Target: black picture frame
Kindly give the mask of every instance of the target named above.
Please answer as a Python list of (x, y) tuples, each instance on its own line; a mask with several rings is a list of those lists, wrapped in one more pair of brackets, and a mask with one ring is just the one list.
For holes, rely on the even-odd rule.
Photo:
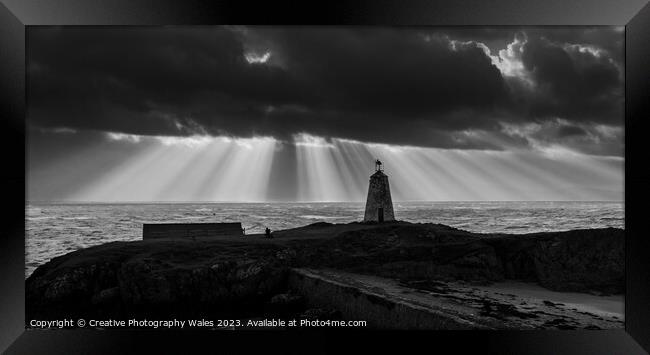
[[(0, 349), (10, 354), (137, 353), (195, 353), (204, 350), (220, 353), (226, 349), (315, 353), (349, 350), (370, 351), (415, 351), (464, 353), (527, 354), (642, 354), (650, 350), (650, 241), (644, 232), (645, 204), (650, 196), (649, 150), (645, 145), (650, 86), (650, 7), (645, 0), (566, 0), (526, 1), (509, 0), (403, 1), (396, 0), (249, 2), (188, 0), (184, 1), (110, 0), (0, 0), (0, 109), (2, 156), (3, 222), (0, 237)], [(25, 72), (26, 26), (49, 25), (208, 25), (233, 24), (436, 25), (626, 25), (625, 64), (625, 203), (626, 263), (625, 330), (579, 331), (428, 331), (406, 332), (335, 331), (249, 332), (45, 330), (25, 330), (24, 254), (25, 148)]]

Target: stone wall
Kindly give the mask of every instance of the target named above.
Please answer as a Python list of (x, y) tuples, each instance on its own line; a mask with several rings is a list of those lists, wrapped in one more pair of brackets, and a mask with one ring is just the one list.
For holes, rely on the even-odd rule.
[(395, 300), (385, 295), (374, 293), (364, 289), (343, 283), (308, 269), (292, 269), (289, 275), (289, 287), (292, 291), (304, 296), (310, 307), (327, 307), (336, 309), (345, 315), (345, 320), (363, 320), (367, 322), (367, 326), (373, 328), (396, 329), (492, 329), (487, 326), (462, 319), (453, 315), (434, 310), (401, 300)]
[(182, 238), (211, 237), (229, 235), (243, 235), (243, 231), (241, 223), (163, 223), (159, 224), (143, 224), (143, 239), (166, 238)]

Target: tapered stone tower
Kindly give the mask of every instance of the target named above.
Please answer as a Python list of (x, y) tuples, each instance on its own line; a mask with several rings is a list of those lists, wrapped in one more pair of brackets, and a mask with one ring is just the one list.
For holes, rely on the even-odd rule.
[(370, 176), (369, 186), (365, 211), (364, 222), (374, 221), (375, 222), (394, 221), (395, 220), (389, 184), (387, 175), (383, 171), (381, 161), (377, 160), (375, 162), (375, 173)]

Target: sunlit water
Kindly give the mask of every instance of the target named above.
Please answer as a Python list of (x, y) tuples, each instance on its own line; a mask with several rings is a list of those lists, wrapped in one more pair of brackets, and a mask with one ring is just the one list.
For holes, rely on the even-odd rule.
[[(320, 221), (343, 223), (362, 220), (364, 207), (363, 203), (210, 203), (160, 203), (156, 204), (29, 204), (26, 209), (26, 276), (30, 275), (36, 267), (55, 257), (78, 249), (113, 241), (129, 241), (142, 239), (142, 223), (169, 222), (241, 222), (247, 233), (262, 233), (265, 227), (275, 230), (297, 227)], [(394, 206), (396, 219), (414, 222), (427, 222), (440, 223), (475, 232), (526, 233), (544, 231), (558, 231), (585, 228), (624, 227), (624, 207), (622, 202), (395, 202)]]

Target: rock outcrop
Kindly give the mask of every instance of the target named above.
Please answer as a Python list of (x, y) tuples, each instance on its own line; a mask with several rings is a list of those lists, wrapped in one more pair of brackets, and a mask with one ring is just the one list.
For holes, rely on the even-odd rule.
[(558, 233), (540, 233), (521, 236), (504, 236), (484, 240), (494, 248), (504, 269), (504, 277), (508, 279), (520, 279), (534, 281), (549, 289), (557, 291), (592, 292), (607, 294), (620, 294), (624, 292), (624, 230), (609, 228), (606, 229), (576, 230)]
[(188, 316), (209, 310), (215, 314), (258, 315), (279, 306), (298, 312), (292, 305), (300, 303), (286, 294), (288, 269), (292, 267), (331, 268), (404, 280), (461, 280), (479, 283), (487, 283), (507, 279), (534, 281), (551, 290), (589, 292), (613, 294), (624, 292), (624, 232), (619, 229), (582, 230), (521, 235), (485, 235), (471, 233), (442, 225), (395, 222), (380, 224), (353, 223), (342, 225), (322, 223), (291, 230), (275, 232), (273, 240), (251, 237), (234, 239), (160, 240), (110, 243), (77, 251), (55, 258), (38, 268), (26, 281), (27, 319), (52, 319), (64, 317), (108, 316), (117, 318), (127, 315), (142, 314), (150, 317)]
[(231, 309), (247, 309), (253, 312), (258, 311), (265, 299), (285, 290), (287, 271), (286, 263), (276, 256), (281, 249), (272, 245), (251, 247), (239, 246), (209, 245), (184, 241), (161, 241), (155, 242), (112, 243), (70, 253), (54, 259), (36, 270), (26, 281), (28, 318), (67, 316), (118, 316), (122, 314), (159, 314), (162, 318), (177, 315), (190, 315), (203, 309), (213, 309), (224, 315)]
[(416, 279), (461, 280), (479, 282), (490, 282), (511, 279), (536, 282), (549, 289), (557, 291), (592, 292), (608, 294), (619, 294), (624, 292), (624, 231), (615, 228), (540, 233), (521, 235), (487, 235), (475, 234), (440, 225), (396, 223), (389, 225), (340, 233), (334, 238), (325, 240), (319, 245), (308, 245), (298, 254), (303, 258), (299, 263), (310, 267), (321, 266), (402, 279)]

